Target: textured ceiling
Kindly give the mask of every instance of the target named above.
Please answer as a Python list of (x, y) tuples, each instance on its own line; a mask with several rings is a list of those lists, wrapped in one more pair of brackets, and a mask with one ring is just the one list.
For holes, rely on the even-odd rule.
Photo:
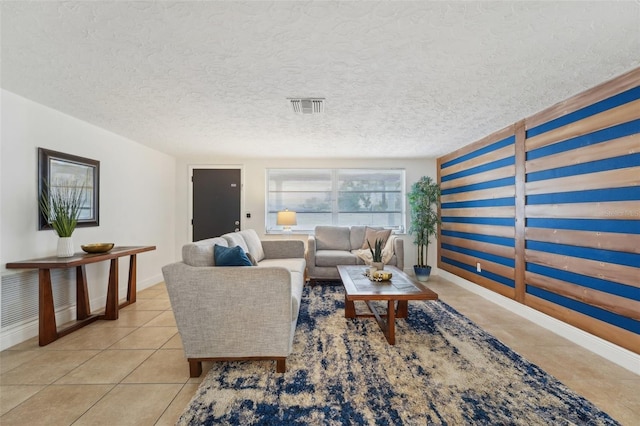
[[(330, 157), (436, 157), (456, 149), (564, 99), (640, 65), (640, 2), (282, 2), (129, 2), (117, 1), (41, 2), (1, 2), (1, 85), (7, 90), (175, 156), (192, 158), (205, 156)], [(287, 97), (325, 97), (324, 115), (294, 115)]]

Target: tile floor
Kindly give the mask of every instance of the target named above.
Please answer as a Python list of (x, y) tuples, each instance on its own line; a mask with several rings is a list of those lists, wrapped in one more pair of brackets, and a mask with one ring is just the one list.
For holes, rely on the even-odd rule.
[[(194, 394), (209, 367), (205, 362), (203, 375), (197, 379), (190, 378), (165, 287), (162, 283), (139, 292), (137, 302), (121, 310), (118, 321), (98, 321), (45, 347), (38, 347), (37, 337), (0, 353), (0, 422), (3, 426), (18, 425), (173, 425)], [(525, 357), (555, 376), (568, 386), (584, 396), (624, 425), (635, 425), (640, 423), (640, 377), (458, 286), (434, 276), (428, 284), (446, 302), (467, 316)]]

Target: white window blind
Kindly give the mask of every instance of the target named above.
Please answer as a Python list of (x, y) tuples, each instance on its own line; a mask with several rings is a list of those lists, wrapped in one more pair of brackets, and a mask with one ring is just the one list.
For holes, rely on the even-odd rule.
[(384, 227), (400, 233), (405, 232), (405, 172), (401, 169), (267, 169), (266, 220), (266, 232), (276, 232), (282, 229), (276, 225), (277, 212), (286, 209), (296, 212), (297, 224), (292, 230), (300, 232), (312, 232), (317, 225), (332, 225), (343, 226), (364, 225)]

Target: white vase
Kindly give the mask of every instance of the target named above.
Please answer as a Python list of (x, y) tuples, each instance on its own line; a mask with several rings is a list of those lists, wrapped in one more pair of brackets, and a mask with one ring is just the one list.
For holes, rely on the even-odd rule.
[(72, 237), (60, 237), (58, 241), (57, 252), (57, 257), (70, 257), (74, 255), (74, 250)]

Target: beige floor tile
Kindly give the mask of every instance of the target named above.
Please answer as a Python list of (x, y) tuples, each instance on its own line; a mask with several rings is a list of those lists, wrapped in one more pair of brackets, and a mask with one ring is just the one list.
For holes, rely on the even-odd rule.
[(632, 380), (607, 381), (599, 380), (569, 380), (562, 382), (567, 386), (581, 395), (624, 425), (635, 425), (639, 423), (640, 416), (640, 380)]
[(168, 407), (154, 426), (174, 426), (176, 422), (195, 394), (199, 385), (192, 383), (186, 383)]
[(118, 320), (112, 321), (98, 321), (91, 325), (97, 327), (138, 327), (144, 325), (159, 315), (165, 312), (161, 310), (155, 311), (127, 310), (129, 311), (121, 310), (119, 312), (119, 316)]
[(50, 350), (69, 350), (92, 349), (102, 350), (107, 348), (134, 331), (136, 327), (94, 327), (92, 324), (53, 342), (46, 347)]
[(137, 299), (151, 299), (166, 295), (167, 294), (166, 289), (166, 288), (155, 286), (143, 290), (138, 292), (137, 295)]
[(135, 370), (123, 380), (123, 383), (186, 383), (189, 378), (189, 369), (187, 361), (182, 350), (171, 349), (157, 351), (146, 360)]
[(57, 425), (70, 425), (109, 391), (114, 385), (51, 385), (42, 390), (12, 410), (0, 417), (1, 426), (26, 425), (33, 426), (42, 425), (46, 426)]
[(165, 311), (150, 321), (145, 324), (144, 327), (177, 327), (176, 322), (172, 311)]
[(180, 334), (178, 333), (177, 333), (162, 346), (162, 349), (183, 349), (183, 346)]
[(117, 425), (124, 426), (154, 425), (182, 388), (181, 384), (119, 384), (83, 415), (73, 426), (98, 426), (102, 425), (109, 426)]
[(4, 373), (20, 365), (30, 361), (40, 355), (42, 351), (35, 350), (23, 351), (7, 350), (0, 352), (0, 374)]
[(0, 416), (6, 413), (38, 392), (43, 389), (46, 385), (7, 385), (5, 386), (0, 386)]
[(162, 346), (177, 333), (177, 327), (141, 327), (136, 330), (111, 346), (109, 349), (158, 349)]
[(522, 347), (526, 345), (542, 347), (543, 346), (569, 346), (574, 345), (571, 341), (551, 332), (544, 328), (526, 320), (518, 320), (514, 318), (505, 317), (505, 322), (502, 323), (498, 322), (481, 326), (484, 329), (506, 344), (517, 344)]
[(39, 344), (39, 340), (37, 336), (36, 336), (9, 348), (6, 350), (16, 350), (20, 351), (35, 350), (46, 348), (46, 346), (44, 347), (40, 347)]
[(171, 309), (171, 305), (169, 299), (159, 298), (152, 299), (141, 299), (136, 301), (136, 303), (127, 306), (119, 311), (122, 312), (132, 310), (138, 310), (165, 311)]
[(106, 384), (110, 383), (114, 384), (118, 383), (153, 354), (154, 350), (106, 350), (101, 352), (80, 366), (59, 379), (55, 384)]
[(53, 382), (97, 355), (100, 352), (96, 350), (80, 350), (78, 351), (43, 351), (41, 355), (29, 362), (21, 365), (5, 373), (0, 376), (0, 383), (3, 385), (18, 384), (49, 384)]

